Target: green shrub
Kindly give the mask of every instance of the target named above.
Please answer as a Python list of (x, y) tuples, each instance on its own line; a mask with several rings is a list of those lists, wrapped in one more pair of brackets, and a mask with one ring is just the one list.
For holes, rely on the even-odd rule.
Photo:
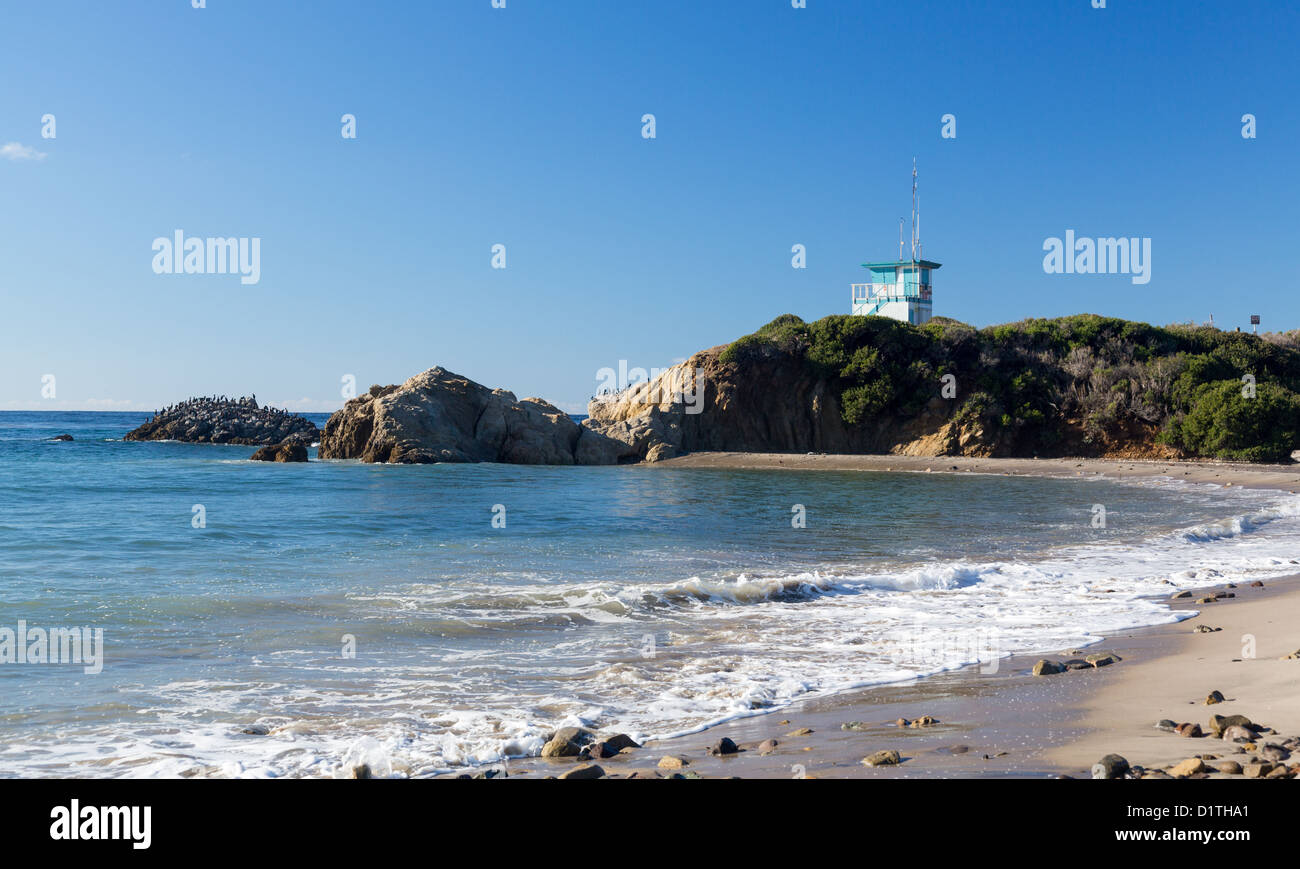
[(1170, 421), (1163, 434), (1163, 439), (1194, 454), (1230, 460), (1261, 462), (1285, 462), (1300, 441), (1300, 396), (1288, 389), (1273, 383), (1258, 384), (1254, 397), (1243, 396), (1243, 382), (1236, 380), (1227, 380), (1200, 386), (1195, 393), (1191, 409), (1185, 416)]

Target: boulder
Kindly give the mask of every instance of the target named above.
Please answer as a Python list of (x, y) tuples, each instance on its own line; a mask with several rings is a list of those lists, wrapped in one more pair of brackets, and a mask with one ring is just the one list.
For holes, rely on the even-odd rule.
[(1087, 655), (1084, 660), (1089, 664), (1096, 668), (1107, 666), (1118, 662), (1122, 660), (1119, 655), (1112, 652), (1101, 652)]
[(1204, 762), (1199, 758), (1192, 758), (1183, 761), (1177, 764), (1169, 770), (1169, 773), (1176, 778), (1183, 778), (1200, 773), (1205, 772), (1207, 768)]
[(740, 750), (735, 742), (729, 738), (723, 737), (709, 747), (708, 753), (713, 756), (725, 756), (735, 754)]
[(861, 764), (871, 767), (899, 765), (902, 761), (902, 757), (897, 750), (886, 750), (878, 751), (862, 759)]
[(1234, 725), (1243, 727), (1253, 732), (1259, 729), (1250, 719), (1242, 715), (1234, 715), (1228, 716), (1212, 715), (1209, 720), (1209, 727), (1214, 736), (1222, 736), (1225, 729)]
[(577, 757), (585, 746), (595, 740), (594, 734), (587, 730), (577, 727), (567, 727), (557, 730), (543, 746), (541, 753), (542, 758), (561, 757)]
[(255, 461), (280, 462), (286, 463), (295, 462), (308, 462), (307, 448), (300, 443), (287, 442), (272, 446), (264, 446), (255, 451), (249, 460)]
[(644, 461), (651, 463), (677, 457), (680, 453), (679, 449), (674, 445), (666, 443), (657, 443), (650, 447), (646, 452)]
[(604, 778), (606, 774), (604, 770), (599, 766), (591, 763), (590, 765), (582, 766), (569, 770), (557, 777), (560, 779), (597, 779)]
[(1289, 759), (1291, 755), (1290, 751), (1280, 746), (1272, 744), (1267, 744), (1258, 750), (1259, 756), (1268, 761), (1285, 761)]
[(578, 755), (580, 759), (604, 759), (616, 756), (620, 752), (605, 741), (597, 741), (581, 748)]
[(1032, 670), (1033, 676), (1038, 676), (1058, 674), (1065, 671), (1065, 667), (1058, 663), (1047, 659), (1042, 659), (1035, 664)]
[(320, 440), (321, 459), (359, 459), (363, 462), (413, 464), (485, 462), (550, 465), (613, 464), (621, 459), (623, 446), (576, 423), (560, 409), (539, 398), (517, 399), (512, 392), (489, 388), (438, 366), (411, 377), (401, 385), (373, 386), (367, 394), (352, 399), (329, 419)]
[(1126, 758), (1116, 754), (1109, 754), (1104, 757), (1091, 768), (1092, 779), (1121, 779), (1130, 771), (1130, 765)]
[(636, 742), (629, 736), (625, 734), (617, 734), (603, 740), (605, 744), (612, 748), (616, 752), (621, 752), (630, 749), (641, 748), (640, 744)]
[(1222, 740), (1241, 743), (1250, 742), (1256, 738), (1254, 732), (1240, 725), (1230, 725), (1222, 730), (1221, 735)]

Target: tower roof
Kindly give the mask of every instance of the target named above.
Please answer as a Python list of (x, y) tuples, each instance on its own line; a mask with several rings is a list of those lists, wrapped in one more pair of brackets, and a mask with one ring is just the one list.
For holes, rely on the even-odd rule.
[(893, 268), (903, 266), (918, 266), (931, 269), (937, 269), (941, 267), (940, 263), (924, 260), (902, 260), (898, 261), (873, 263), (862, 264), (863, 268), (874, 269)]

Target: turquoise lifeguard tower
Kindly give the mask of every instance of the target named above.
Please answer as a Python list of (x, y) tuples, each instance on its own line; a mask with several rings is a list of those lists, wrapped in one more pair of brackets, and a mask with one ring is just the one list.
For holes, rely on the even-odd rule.
[(851, 285), (852, 296), (851, 313), (855, 315), (868, 316), (872, 315), (889, 317), (916, 325), (925, 324), (933, 315), (932, 273), (941, 267), (940, 263), (923, 259), (919, 230), (919, 208), (917, 196), (917, 172), (914, 160), (913, 181), (913, 222), (910, 259), (903, 259), (902, 219), (900, 225), (899, 259), (894, 261), (862, 264), (871, 274), (871, 281), (867, 283), (855, 283)]

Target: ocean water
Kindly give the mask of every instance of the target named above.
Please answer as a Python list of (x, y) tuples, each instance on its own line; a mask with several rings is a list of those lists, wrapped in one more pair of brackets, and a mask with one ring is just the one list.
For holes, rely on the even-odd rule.
[[(0, 663), (0, 776), (334, 776), (365, 760), (380, 774), (420, 776), (537, 753), (548, 730), (575, 723), (642, 738), (683, 733), (738, 716), (761, 714), (818, 694), (908, 679), (1013, 653), (1051, 651), (1096, 641), (1103, 632), (1176, 620), (1164, 602), (1175, 588), (1282, 575), (1300, 570), (1300, 496), (1159, 480), (1144, 482), (961, 475), (462, 465), (372, 467), (345, 460), (281, 466), (250, 462), (251, 447), (122, 442), (141, 414), (0, 412), (0, 629), (84, 627), (103, 630), (103, 670), (67, 663)], [(1094, 504), (1106, 507), (1106, 528), (1094, 528)], [(807, 527), (793, 528), (801, 504)]]

